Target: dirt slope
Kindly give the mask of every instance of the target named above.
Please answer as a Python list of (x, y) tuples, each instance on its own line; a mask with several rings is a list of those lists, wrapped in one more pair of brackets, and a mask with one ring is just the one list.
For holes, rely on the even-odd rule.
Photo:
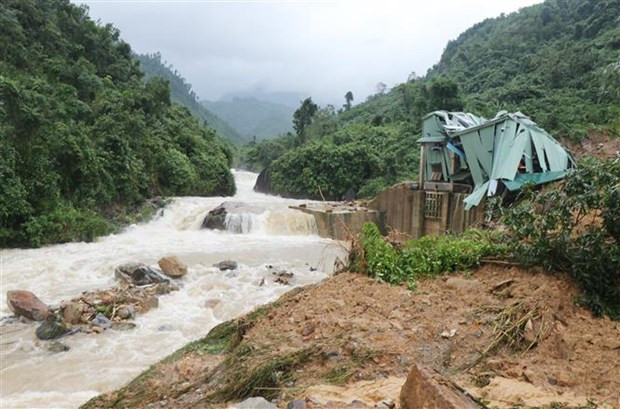
[(360, 275), (345, 273), (330, 278), (317, 285), (291, 291), (273, 304), (235, 321), (216, 327), (209, 336), (175, 353), (121, 390), (96, 398), (83, 407), (222, 407), (250, 396), (264, 396), (279, 403), (282, 408), (293, 398), (307, 398), (309, 407), (371, 407), (385, 399), (398, 400), (398, 393), (412, 362), (431, 366), (490, 405), (501, 407), (571, 407), (586, 407), (589, 398), (603, 407), (620, 407), (620, 324), (606, 319), (594, 319), (587, 310), (574, 304), (578, 295), (575, 287), (563, 278), (540, 273), (536, 274), (517, 268), (487, 266), (467, 275), (458, 275), (420, 282), (415, 292), (381, 283)]

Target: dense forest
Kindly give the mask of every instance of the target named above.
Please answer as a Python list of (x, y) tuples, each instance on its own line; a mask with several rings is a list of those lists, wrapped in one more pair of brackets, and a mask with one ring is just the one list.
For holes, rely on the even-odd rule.
[(270, 138), (292, 131), (292, 126), (291, 122), (295, 108), (290, 106), (269, 101), (260, 100), (256, 98), (242, 98), (236, 97), (228, 100), (208, 101), (201, 101), (204, 106), (224, 120), (238, 132), (249, 140), (258, 140)]
[(233, 154), (213, 131), (193, 118), (187, 109), (171, 102), (169, 82), (154, 77), (146, 81), (127, 43), (120, 40), (118, 31), (111, 25), (99, 26), (89, 18), (86, 7), (73, 5), (67, 0), (40, 1), (30, 0), (6, 0), (0, 4), (0, 246), (35, 246), (48, 243), (91, 239), (112, 230), (108, 216), (136, 207), (149, 197), (157, 195), (229, 195), (235, 192), (234, 180), (229, 170)]
[[(411, 73), (405, 82), (386, 92), (383, 84), (364, 102), (353, 106), (343, 95), (343, 108), (329, 106), (308, 111), (302, 104), (296, 113), (307, 119), (301, 130), (278, 139), (250, 145), (244, 150), (243, 161), (247, 167), (257, 170), (269, 167), (270, 191), (289, 196), (336, 199), (353, 190), (361, 197), (370, 197), (387, 185), (416, 176), (418, 166), (418, 147), (415, 141), (421, 130), (421, 119), (427, 113), (438, 109), (467, 111), (488, 117), (503, 109), (525, 113), (554, 136), (577, 141), (588, 137), (589, 132), (597, 130), (616, 136), (620, 135), (620, 2), (587, 0), (548, 0), (541, 4), (522, 9), (518, 12), (483, 21), (466, 31), (448, 44), (439, 62), (423, 78)], [(364, 161), (372, 161), (374, 167), (360, 168), (358, 161), (346, 160), (352, 155), (357, 157), (364, 154)], [(338, 178), (333, 178), (334, 166), (338, 168)]]
[(188, 108), (192, 115), (214, 129), (223, 139), (238, 145), (252, 140), (243, 136), (227, 122), (216, 115), (198, 101), (198, 97), (192, 89), (192, 87), (174, 67), (162, 61), (161, 53), (155, 53), (153, 54), (144, 54), (134, 56), (140, 61), (140, 67), (144, 72), (147, 80), (153, 77), (158, 77), (166, 79), (170, 83), (171, 95), (172, 100)]

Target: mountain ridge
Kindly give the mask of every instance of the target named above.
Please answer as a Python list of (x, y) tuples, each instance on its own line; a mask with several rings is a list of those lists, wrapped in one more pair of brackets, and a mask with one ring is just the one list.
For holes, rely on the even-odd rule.
[(198, 97), (191, 86), (173, 66), (164, 62), (160, 53), (158, 52), (151, 54), (140, 54), (135, 55), (146, 75), (146, 79), (153, 77), (160, 77), (170, 81), (171, 93), (172, 99), (187, 108), (197, 118), (205, 122), (217, 132), (222, 138), (235, 144), (242, 144), (248, 142), (248, 139), (239, 134), (231, 125), (214, 113), (210, 111), (198, 101)]
[(204, 100), (200, 103), (221, 118), (229, 124), (239, 133), (247, 139), (252, 140), (255, 136), (257, 140), (276, 137), (277, 136), (292, 131), (292, 121), (295, 108), (282, 104), (264, 100), (253, 97), (232, 97), (231, 99), (215, 101)]

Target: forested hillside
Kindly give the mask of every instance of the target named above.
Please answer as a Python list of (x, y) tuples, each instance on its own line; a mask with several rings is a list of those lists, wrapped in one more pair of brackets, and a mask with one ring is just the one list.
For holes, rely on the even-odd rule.
[(168, 80), (170, 84), (172, 100), (188, 108), (193, 116), (204, 122), (209, 126), (216, 130), (219, 135), (224, 139), (233, 143), (238, 144), (251, 140), (243, 136), (228, 123), (209, 110), (198, 101), (198, 97), (192, 89), (191, 85), (183, 78), (179, 72), (170, 65), (166, 65), (162, 60), (159, 52), (154, 54), (144, 54), (135, 56), (140, 62), (140, 67), (144, 71), (146, 80), (153, 77), (160, 77)]
[[(488, 117), (503, 109), (523, 112), (552, 134), (560, 138), (583, 139), (593, 130), (606, 132), (616, 138), (620, 133), (620, 2), (587, 0), (548, 0), (541, 4), (479, 23), (448, 44), (439, 62), (422, 79), (411, 74), (408, 80), (389, 91), (372, 96), (366, 101), (336, 114), (333, 106), (319, 109), (306, 119), (306, 126), (296, 135), (252, 145), (246, 149), (244, 159), (249, 167), (257, 169), (268, 167), (272, 191), (285, 195), (321, 198), (321, 191), (331, 198), (341, 198), (347, 191), (356, 190), (359, 196), (370, 196), (386, 185), (415, 176), (418, 168), (418, 149), (415, 140), (420, 131), (421, 118), (427, 113), (439, 109), (468, 111)], [(362, 152), (371, 156), (374, 164), (371, 170), (360, 170), (359, 163), (344, 161), (342, 151)], [(333, 179), (334, 167), (324, 166), (325, 162), (335, 164), (341, 176)]]
[(156, 77), (145, 81), (138, 63), (132, 56), (130, 46), (120, 39), (118, 30), (110, 25), (99, 26), (89, 18), (86, 7), (73, 5), (67, 0), (40, 1), (30, 0), (6, 0), (0, 4), (0, 246), (35, 246), (47, 243), (89, 239), (112, 230), (105, 216), (137, 206), (147, 198), (156, 195), (230, 195), (236, 190), (230, 170), (231, 153), (212, 130), (198, 123), (186, 109), (171, 102), (169, 84)]
[(295, 108), (286, 105), (255, 99), (257, 98), (233, 98), (229, 100), (209, 101), (202, 101), (202, 104), (208, 109), (230, 124), (233, 128), (247, 139), (253, 140), (255, 136), (257, 140), (276, 137), (287, 132), (292, 131), (292, 119)]
[(542, 126), (555, 134), (583, 138), (590, 129), (601, 128), (620, 133), (620, 2), (616, 0), (548, 0), (543, 4), (523, 9), (518, 13), (486, 20), (476, 25), (448, 44), (439, 62), (429, 73), (429, 77), (440, 75), (446, 76), (457, 82), (464, 95), (465, 109), (491, 116), (499, 109), (519, 110), (532, 116)]

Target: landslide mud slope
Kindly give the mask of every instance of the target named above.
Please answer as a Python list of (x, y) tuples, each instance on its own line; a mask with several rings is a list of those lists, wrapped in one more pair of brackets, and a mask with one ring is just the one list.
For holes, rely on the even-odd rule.
[(251, 396), (263, 396), (285, 407), (290, 399), (307, 398), (307, 407), (371, 407), (385, 399), (394, 399), (398, 407), (398, 396), (412, 363), (433, 368), (490, 407), (598, 407), (620, 407), (620, 325), (605, 318), (595, 318), (585, 309), (577, 305), (578, 292), (565, 278), (509, 267), (486, 266), (470, 274), (450, 276), (420, 282), (416, 291), (387, 285), (363, 276), (349, 273), (340, 274), (315, 285), (293, 290), (273, 304), (263, 307), (244, 317), (218, 326), (205, 338), (187, 346), (153, 367), (122, 389), (96, 398), (85, 404), (85, 408), (120, 407), (223, 407)]

